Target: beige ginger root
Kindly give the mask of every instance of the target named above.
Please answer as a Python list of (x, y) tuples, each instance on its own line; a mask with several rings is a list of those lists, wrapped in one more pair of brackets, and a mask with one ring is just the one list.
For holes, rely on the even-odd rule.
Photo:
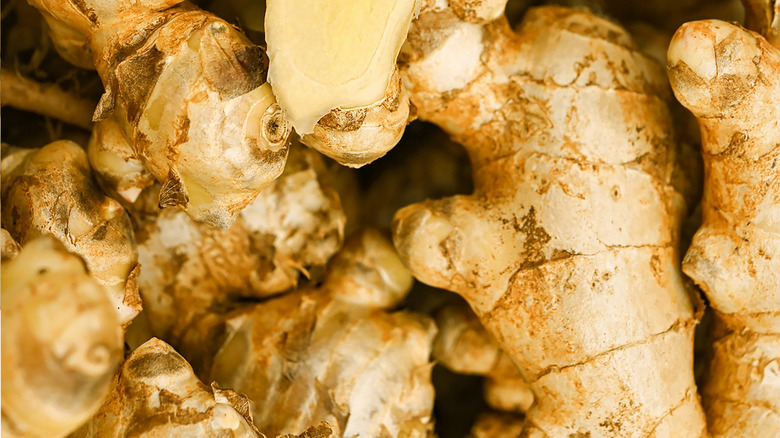
[(110, 388), (111, 381), (122, 356), (122, 334), (117, 316), (103, 287), (87, 274), (84, 262), (49, 235), (28, 241), (16, 257), (2, 262), (2, 436), (7, 437), (48, 438), (65, 436), (77, 428), (97, 411)]
[(589, 436), (705, 436), (705, 422), (692, 376), (695, 311), (678, 266), (677, 231), (686, 202), (674, 186), (676, 146), (666, 102), (665, 78), (660, 67), (637, 50), (623, 28), (582, 10), (549, 7), (530, 10), (515, 35), (502, 18), (482, 26), (461, 21), (449, 9), (423, 11), (409, 35), (404, 74), (420, 118), (438, 124), (466, 147), (472, 160), (475, 194), (412, 205), (396, 213), (393, 238), (405, 263), (420, 281), (461, 293), (519, 369), (537, 398), (525, 419), (524, 437)]
[(705, 165), (705, 192), (703, 200), (703, 224), (696, 234), (683, 262), (683, 269), (704, 291), (714, 309), (719, 329), (715, 331), (714, 356), (702, 391), (711, 436), (722, 437), (740, 436), (767, 437), (780, 435), (780, 46), (773, 46), (760, 35), (723, 21), (709, 20), (684, 24), (677, 32), (670, 45), (668, 55), (669, 76), (676, 96), (698, 119), (702, 134), (702, 149)]
[(402, 86), (396, 65), (396, 59), (418, 5), (418, 0), (367, 0), (346, 3), (336, 0), (270, 0), (267, 5), (265, 27), (270, 63), (268, 77), (285, 115), (305, 143), (346, 166), (360, 167), (382, 156), (399, 141), (407, 123), (410, 111), (408, 95)]
[(136, 227), (140, 261), (143, 267), (139, 277), (139, 286), (153, 334), (169, 342), (189, 360), (200, 375), (203, 361), (215, 353), (208, 347), (219, 339), (209, 325), (213, 320), (207, 315), (239, 298), (263, 298), (294, 288), (300, 275), (323, 270), (328, 260), (342, 247), (345, 219), (338, 196), (325, 179), (322, 158), (317, 152), (299, 145), (292, 149), (284, 173), (261, 192), (259, 196), (242, 211), (236, 223), (228, 230), (220, 230), (192, 220), (180, 208), (171, 208), (149, 214), (135, 210), (135, 216), (140, 218)]
[(237, 311), (228, 318), (226, 340), (214, 358), (212, 377), (219, 384), (247, 394), (254, 402), (254, 419), (258, 428), (269, 434), (299, 433), (312, 424), (325, 421), (332, 427), (335, 436), (351, 437), (362, 436), (426, 436), (432, 429), (433, 388), (430, 379), (430, 347), (435, 331), (432, 321), (421, 315), (408, 312), (389, 313), (387, 309), (397, 306), (411, 287), (412, 279), (401, 263), (391, 244), (376, 231), (367, 231), (355, 235), (331, 263), (324, 284), (318, 289), (304, 289)]
[(488, 412), (484, 412), (479, 415), (467, 438), (517, 438), (522, 436), (523, 428), (523, 419), (519, 416), (506, 413)]
[(181, 437), (234, 437), (258, 438), (262, 436), (252, 425), (248, 399), (230, 390), (222, 390), (216, 387), (209, 388), (197, 379), (188, 363), (172, 347), (156, 338), (148, 341), (139, 347), (127, 358), (116, 377), (110, 394), (99, 411), (75, 436), (81, 438), (119, 438), (133, 436), (142, 436), (148, 438)]
[(484, 328), (478, 318), (465, 302), (460, 301), (448, 304), (435, 313), (438, 331), (433, 348), (433, 358), (453, 372), (464, 374), (485, 376), (484, 394), (487, 405), (496, 410), (523, 413), (531, 407), (535, 396), (511, 359), (506, 355), (496, 341)]
[(88, 159), (100, 185), (110, 196), (123, 200), (130, 203), (135, 202), (142, 190), (154, 184), (155, 178), (143, 165), (141, 161), (137, 159), (135, 154), (129, 145), (120, 126), (114, 118), (107, 118), (95, 124), (87, 147)]
[(128, 324), (142, 308), (136, 284), (138, 272), (136, 245), (129, 216), (118, 202), (103, 195), (94, 182), (86, 154), (82, 148), (73, 142), (64, 140), (52, 143), (42, 148), (30, 150), (4, 147), (2, 163), (2, 225), (22, 245), (44, 234), (51, 234), (63, 243), (66, 248), (84, 258), (91, 275), (107, 289), (122, 324)]
[[(163, 186), (159, 201), (162, 207), (181, 205), (191, 217), (220, 228), (228, 228), (235, 220), (240, 210), (255, 198), (263, 186), (278, 176), (284, 168), (290, 130), (265, 79), (267, 60), (261, 49), (248, 41), (242, 34), (222, 20), (180, 0), (157, 0), (149, 2), (94, 0), (28, 0), (44, 14), (59, 52), (79, 66), (90, 55), (106, 89), (94, 115), (95, 122), (112, 116), (122, 129), (131, 152)], [(73, 38), (56, 39), (66, 33)]]

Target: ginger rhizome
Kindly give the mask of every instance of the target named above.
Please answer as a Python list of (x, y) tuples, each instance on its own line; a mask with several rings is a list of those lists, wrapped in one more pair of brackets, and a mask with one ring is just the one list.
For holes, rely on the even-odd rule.
[(702, 226), (697, 232), (683, 262), (683, 271), (701, 287), (709, 300), (717, 318), (712, 358), (702, 392), (710, 433), (718, 437), (743, 436), (768, 437), (780, 434), (780, 391), (777, 384), (780, 373), (780, 47), (772, 45), (761, 35), (722, 21), (709, 20), (684, 24), (675, 34), (668, 52), (669, 76), (676, 96), (698, 119), (702, 134), (702, 152), (705, 164), (705, 179)]
[(64, 437), (77, 428), (97, 411), (109, 390), (112, 379), (122, 357), (123, 340), (118, 317), (103, 286), (89, 275), (82, 260), (69, 252), (50, 235), (28, 241), (14, 259), (2, 261), (2, 433), (3, 437), (48, 438)]
[(105, 192), (116, 199), (122, 199), (127, 202), (135, 202), (142, 190), (154, 184), (155, 178), (143, 165), (129, 145), (120, 126), (114, 118), (107, 118), (95, 124), (87, 147), (88, 159), (94, 171), (98, 181)]
[(150, 213), (143, 211), (142, 201), (155, 190), (142, 194), (138, 204), (131, 208), (137, 218), (136, 232), (138, 236), (139, 260), (143, 267), (139, 279), (139, 287), (153, 334), (167, 341), (185, 356), (200, 374), (202, 363), (214, 352), (208, 347), (220, 338), (210, 325), (213, 319), (208, 315), (241, 298), (264, 298), (294, 288), (301, 275), (317, 275), (342, 245), (345, 219), (338, 196), (327, 183), (322, 157), (316, 152), (299, 145), (291, 151), (285, 172), (262, 191), (256, 199), (245, 208), (229, 230), (221, 230), (191, 220), (182, 209), (174, 207), (157, 212), (153, 202)]
[(253, 412), (256, 426), (268, 435), (301, 433), (307, 426), (326, 421), (336, 436), (427, 436), (432, 429), (433, 388), (430, 379), (432, 365), (429, 361), (430, 347), (436, 331), (432, 321), (425, 316), (409, 312), (388, 312), (405, 297), (412, 283), (411, 276), (401, 263), (391, 244), (376, 231), (366, 231), (354, 236), (331, 262), (323, 285), (319, 288), (300, 289), (289, 294), (238, 310), (226, 318), (226, 339), (214, 358), (210, 377), (222, 386), (244, 393), (254, 401)]
[(488, 333), (472, 310), (463, 302), (453, 302), (436, 311), (436, 321), (438, 332), (433, 349), (433, 358), (452, 371), (461, 374), (485, 376), (483, 393), (488, 406), (496, 410), (520, 413), (526, 412), (533, 403), (534, 395), (514, 363), (503, 351), (492, 336)]
[(517, 366), (537, 398), (525, 416), (525, 436), (704, 436), (706, 427), (693, 376), (693, 333), (696, 321), (694, 304), (683, 285), (677, 246), (678, 225), (685, 208), (684, 196), (671, 184), (676, 178), (674, 130), (666, 103), (668, 95), (662, 68), (636, 49), (628, 34), (615, 24), (582, 10), (549, 7), (530, 10), (516, 33), (512, 33), (503, 18), (483, 25), (466, 22), (448, 8), (424, 10), (413, 26), (402, 59), (404, 76), (420, 118), (436, 123), (467, 148), (472, 161), (475, 193), (412, 205), (396, 213), (393, 239), (407, 267), (423, 282), (460, 293)]
[(122, 325), (128, 323), (141, 311), (141, 305), (136, 283), (138, 268), (135, 239), (128, 215), (118, 202), (104, 195), (94, 182), (86, 154), (82, 148), (73, 142), (64, 140), (52, 143), (40, 149), (18, 149), (4, 146), (2, 164), (2, 226), (22, 245), (44, 234), (51, 234), (63, 243), (66, 248), (84, 258), (91, 275), (108, 289)]
[(235, 220), (240, 210), (255, 198), (262, 187), (282, 173), (287, 153), (289, 128), (266, 80), (267, 60), (261, 48), (252, 44), (237, 30), (221, 19), (196, 8), (189, 3), (173, 0), (146, 2), (91, 0), (85, 1), (29, 0), (43, 13), (58, 51), (76, 65), (87, 67), (90, 57), (106, 89), (95, 112), (95, 122), (112, 116), (121, 129), (127, 142), (125, 146), (163, 186), (159, 202), (162, 207), (180, 205), (194, 218), (220, 228), (228, 228)]
[(254, 427), (248, 409), (249, 401), (244, 397), (229, 390), (221, 390), (215, 387), (210, 388), (197, 379), (187, 361), (165, 342), (155, 338), (139, 346), (126, 360), (114, 380), (111, 392), (98, 413), (74, 435), (81, 438), (118, 438), (130, 436), (142, 436), (152, 438), (182, 436), (213, 437), (258, 438), (262, 436)]
[(416, 0), (368, 0), (346, 3), (336, 0), (270, 0), (267, 5), (265, 28), (270, 64), (268, 78), (284, 112), (304, 143), (347, 166), (358, 167), (380, 158), (399, 141), (409, 118), (410, 109), (408, 95), (402, 86), (396, 65), (396, 59), (418, 5)]

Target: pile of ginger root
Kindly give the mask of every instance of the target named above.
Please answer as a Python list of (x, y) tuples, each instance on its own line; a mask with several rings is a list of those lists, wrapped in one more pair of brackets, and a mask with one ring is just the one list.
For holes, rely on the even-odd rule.
[(10, 0), (2, 5), (0, 213), (2, 357), (2, 436), (23, 438), (106, 437), (500, 437), (547, 438), (780, 437), (780, 0), (684, 0), (678, 1), (556, 0), (219, 0)]

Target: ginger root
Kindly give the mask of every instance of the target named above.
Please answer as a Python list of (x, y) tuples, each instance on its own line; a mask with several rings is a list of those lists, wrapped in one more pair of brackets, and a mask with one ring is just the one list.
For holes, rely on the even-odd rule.
[(182, 436), (203, 437), (235, 437), (258, 438), (262, 436), (253, 426), (248, 407), (250, 403), (246, 398), (230, 390), (222, 390), (216, 387), (209, 388), (196, 378), (189, 364), (169, 345), (158, 339), (151, 339), (136, 349), (125, 361), (115, 379), (111, 393), (99, 411), (75, 436), (79, 438), (118, 438), (130, 436), (142, 436), (150, 438)]
[(130, 147), (119, 125), (114, 118), (107, 118), (95, 124), (87, 147), (88, 159), (100, 185), (110, 196), (132, 203), (137, 199), (143, 189), (151, 186), (155, 181), (154, 176), (146, 169)]
[(200, 375), (203, 362), (213, 353), (208, 346), (219, 339), (208, 324), (212, 321), (207, 315), (240, 298), (264, 298), (294, 288), (300, 275), (316, 275), (342, 246), (345, 218), (337, 195), (324, 178), (325, 171), (321, 156), (316, 152), (299, 145), (291, 151), (285, 172), (262, 191), (257, 198), (242, 211), (234, 225), (229, 230), (220, 230), (192, 220), (179, 208), (166, 209), (149, 213), (142, 210), (141, 201), (131, 209), (139, 219), (136, 228), (139, 250), (139, 259), (143, 267), (139, 277), (139, 286), (153, 334), (169, 342), (189, 360)]
[(69, 252), (51, 236), (30, 239), (14, 259), (3, 261), (1, 275), (2, 289), (2, 436), (7, 437), (64, 437), (77, 428), (97, 411), (109, 390), (114, 373), (122, 358), (123, 341), (118, 317), (103, 287), (88, 274), (82, 259)]
[(355, 235), (331, 263), (324, 284), (319, 289), (301, 289), (284, 296), (238, 310), (226, 319), (227, 331), (225, 341), (214, 358), (211, 377), (221, 385), (245, 393), (255, 402), (253, 414), (257, 427), (269, 434), (301, 433), (307, 426), (326, 420), (336, 436), (426, 436), (432, 429), (433, 388), (430, 379), (431, 364), (428, 359), (435, 329), (428, 317), (407, 312), (388, 313), (387, 309), (397, 306), (411, 287), (412, 278), (402, 265), (390, 243), (374, 230)]
[(703, 201), (703, 221), (683, 261), (683, 271), (699, 285), (707, 296), (718, 320), (714, 353), (703, 389), (703, 400), (707, 413), (710, 434), (717, 437), (743, 436), (768, 437), (780, 434), (780, 393), (777, 382), (780, 372), (780, 104), (780, 45), (773, 46), (761, 35), (722, 21), (708, 20), (684, 24), (675, 34), (668, 51), (669, 76), (676, 96), (698, 119), (702, 134), (702, 152), (705, 164), (705, 191)]
[(462, 374), (479, 375), (485, 376), (484, 389), (485, 400), (490, 407), (496, 410), (523, 413), (530, 408), (534, 400), (533, 393), (512, 361), (503, 351), (496, 341), (484, 328), (478, 318), (465, 302), (454, 302), (440, 309), (436, 314), (438, 333), (434, 341), (433, 358), (452, 371)]
[(360, 167), (382, 156), (399, 141), (409, 118), (410, 109), (408, 95), (402, 87), (395, 61), (418, 5), (418, 0), (368, 0), (347, 3), (331, 0), (272, 0), (266, 5), (265, 28), (270, 63), (268, 78), (287, 118), (301, 137), (303, 143), (347, 166)]
[[(240, 210), (252, 201), (266, 184), (282, 173), (287, 153), (289, 129), (269, 85), (265, 83), (267, 60), (261, 48), (250, 43), (242, 34), (222, 20), (196, 8), (187, 1), (159, 0), (150, 2), (91, 0), (28, 0), (44, 14), (60, 53), (81, 66), (90, 53), (106, 90), (94, 114), (95, 122), (112, 116), (121, 129), (133, 154), (163, 187), (159, 201), (162, 207), (181, 205), (193, 219), (226, 229), (234, 222)], [(64, 32), (74, 37), (57, 39)]]
[(136, 285), (138, 270), (136, 246), (131, 224), (128, 215), (118, 202), (103, 195), (94, 182), (86, 154), (82, 148), (73, 142), (64, 140), (55, 142), (37, 150), (17, 149), (4, 146), (2, 164), (2, 226), (22, 245), (44, 234), (51, 234), (63, 243), (67, 249), (84, 258), (91, 276), (108, 289), (121, 323), (126, 325), (141, 311), (141, 304)]
[(695, 309), (678, 268), (677, 234), (685, 204), (683, 195), (672, 185), (676, 150), (663, 73), (651, 58), (641, 55), (623, 28), (582, 10), (549, 7), (530, 10), (515, 35), (503, 19), (480, 25), (463, 22), (449, 9), (423, 11), (411, 32), (404, 54), (404, 75), (420, 118), (436, 123), (467, 148), (473, 165), (475, 194), (421, 203), (400, 210), (395, 217), (394, 240), (404, 262), (421, 282), (461, 293), (521, 372), (537, 398), (525, 419), (525, 436), (704, 436), (706, 427), (693, 376), (693, 332), (696, 322)]

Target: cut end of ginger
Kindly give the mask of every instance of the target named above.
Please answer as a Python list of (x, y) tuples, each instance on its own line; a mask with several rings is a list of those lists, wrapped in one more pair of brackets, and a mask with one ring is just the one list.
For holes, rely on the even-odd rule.
[(362, 0), (346, 3), (335, 0), (272, 0), (268, 2), (265, 23), (269, 60), (269, 81), (287, 118), (300, 135), (310, 134), (321, 117), (336, 108), (349, 109), (369, 106), (383, 99), (395, 67), (395, 61), (417, 7), (417, 0)]

